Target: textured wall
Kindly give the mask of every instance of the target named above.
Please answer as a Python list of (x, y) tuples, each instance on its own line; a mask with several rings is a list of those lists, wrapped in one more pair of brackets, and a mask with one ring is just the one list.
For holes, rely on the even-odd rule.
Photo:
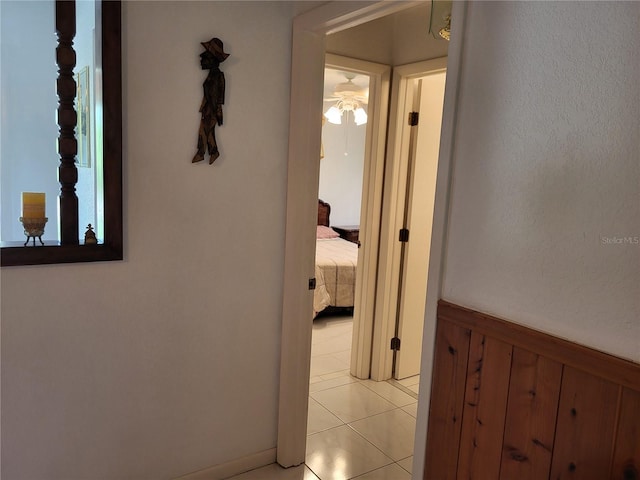
[[(280, 339), (292, 5), (282, 2), (162, 2), (128, 2), (123, 5), (125, 261), (118, 262), (2, 269), (2, 479), (167, 479), (268, 449), (276, 446)], [(231, 55), (223, 66), (227, 81), (224, 125), (216, 131), (222, 155), (214, 165), (190, 163), (196, 146), (203, 81), (207, 74), (199, 68), (200, 43), (218, 35)]]
[(449, 301), (518, 321), (538, 329), (640, 362), (640, 145), (639, 138), (640, 96), (639, 37), (640, 3), (600, 2), (482, 2), (469, 4), (456, 135), (452, 193), (443, 296)]

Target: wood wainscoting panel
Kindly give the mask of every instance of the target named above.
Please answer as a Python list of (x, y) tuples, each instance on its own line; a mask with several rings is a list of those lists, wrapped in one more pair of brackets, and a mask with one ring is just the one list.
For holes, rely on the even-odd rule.
[(640, 392), (640, 364), (636, 363), (602, 352), (520, 325), (513, 321), (508, 321), (440, 300), (438, 308), (438, 319), (445, 319), (465, 328), (482, 333), (557, 361), (561, 363), (609, 380)]
[(562, 364), (520, 348), (514, 348), (504, 439), (500, 478), (505, 479), (534, 480), (549, 479), (558, 405), (562, 376)]
[(475, 472), (483, 472), (484, 478), (499, 478), (503, 435), (506, 412), (511, 364), (512, 346), (508, 344), (472, 331), (467, 372), (467, 382), (465, 394), (462, 430), (458, 468), (458, 478), (476, 478)]
[(455, 480), (457, 475), (457, 467), (464, 398), (471, 331), (449, 323), (442, 323), (437, 326), (436, 337), (436, 347), (434, 357), (434, 372), (432, 382), (432, 390), (437, 393), (430, 403), (429, 428), (430, 435), (428, 439), (427, 454), (425, 461), (425, 478), (444, 480)]
[(640, 364), (616, 357), (514, 323), (441, 301), (439, 305), (424, 480), (564, 480), (640, 480)]
[(640, 392), (624, 388), (622, 394), (615, 451), (611, 478), (623, 480), (640, 480)]
[(618, 404), (621, 388), (616, 384), (570, 367), (565, 367), (559, 404), (555, 446), (551, 474), (553, 479), (601, 480), (608, 478), (610, 471), (614, 436), (617, 420)]

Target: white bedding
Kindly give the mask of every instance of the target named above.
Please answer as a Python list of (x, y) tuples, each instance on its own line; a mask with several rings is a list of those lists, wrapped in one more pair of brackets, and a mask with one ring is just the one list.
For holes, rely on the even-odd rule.
[(340, 238), (331, 239), (316, 239), (316, 264), (315, 268), (316, 286), (314, 293), (314, 316), (328, 306), (343, 307), (350, 307), (354, 306), (356, 270), (358, 253), (358, 245)]

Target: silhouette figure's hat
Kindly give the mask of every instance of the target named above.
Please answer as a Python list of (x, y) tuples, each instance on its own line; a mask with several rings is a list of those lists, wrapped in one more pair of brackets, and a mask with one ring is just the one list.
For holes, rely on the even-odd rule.
[(220, 39), (216, 38), (212, 38), (209, 42), (201, 42), (201, 45), (210, 53), (220, 62), (224, 61), (230, 54), (225, 53), (223, 49), (223, 43)]

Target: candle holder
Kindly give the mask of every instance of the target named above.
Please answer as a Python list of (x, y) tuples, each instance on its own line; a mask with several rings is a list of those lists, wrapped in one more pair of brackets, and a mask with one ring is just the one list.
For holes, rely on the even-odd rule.
[(24, 234), (28, 237), (24, 244), (26, 247), (31, 237), (33, 240), (33, 246), (36, 246), (36, 236), (42, 245), (45, 245), (41, 238), (44, 233), (45, 224), (47, 223), (48, 219), (47, 217), (35, 218), (28, 218), (20, 217), (20, 221), (24, 228)]

